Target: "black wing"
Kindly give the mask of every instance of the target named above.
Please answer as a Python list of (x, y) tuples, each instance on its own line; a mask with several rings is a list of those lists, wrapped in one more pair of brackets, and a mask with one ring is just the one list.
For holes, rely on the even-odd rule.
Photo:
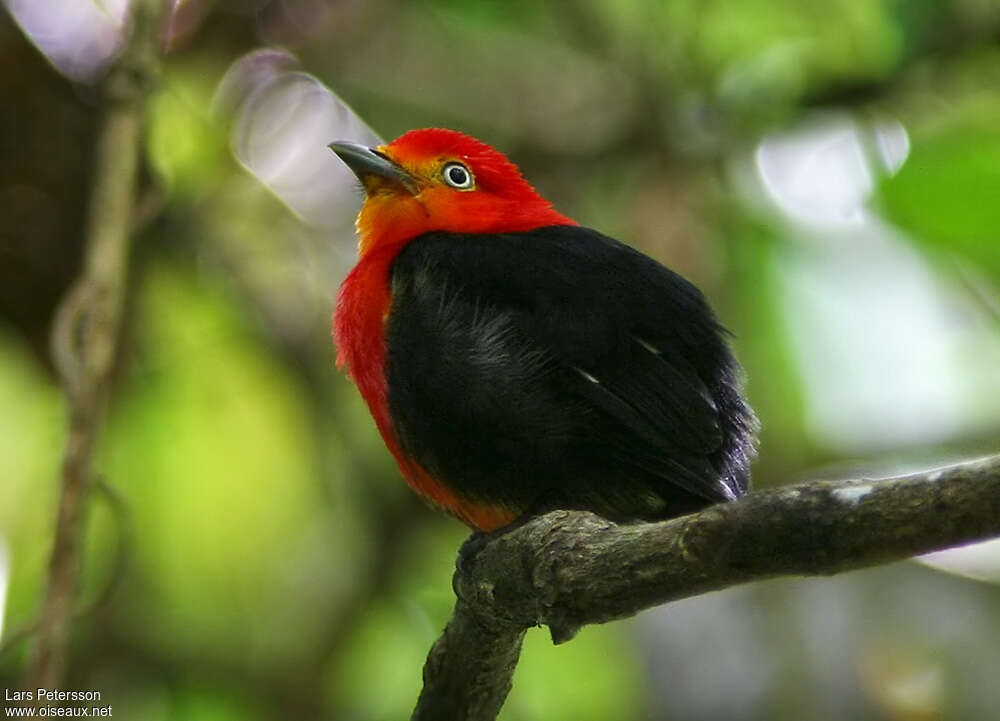
[(502, 503), (523, 512), (539, 506), (586, 507), (614, 517), (654, 518), (679, 514), (715, 501), (734, 498), (746, 491), (753, 443), (754, 416), (740, 395), (739, 369), (704, 298), (694, 286), (651, 259), (596, 231), (572, 226), (553, 226), (523, 233), (497, 235), (427, 234), (412, 241), (395, 260), (392, 276), (392, 306), (387, 328), (389, 404), (403, 448), (434, 476), (466, 497)]

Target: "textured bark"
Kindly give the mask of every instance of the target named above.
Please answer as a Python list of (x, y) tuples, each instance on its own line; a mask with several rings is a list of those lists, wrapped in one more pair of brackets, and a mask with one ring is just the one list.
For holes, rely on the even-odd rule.
[(526, 627), (493, 621), (478, 615), (460, 598), (441, 638), (432, 647), (424, 668), (424, 686), (412, 717), (413, 721), (430, 721), (440, 719), (492, 719), (496, 717), (511, 687), (513, 674), (518, 660)]
[(713, 506), (699, 513), (658, 523), (619, 525), (584, 511), (554, 511), (489, 539), (476, 554), (463, 556), (453, 582), (459, 601), (447, 629), (433, 647), (424, 670), (424, 687), (413, 719), (494, 720), (510, 686), (524, 630), (534, 625), (548, 625), (555, 644), (570, 640), (582, 626), (622, 618), (663, 603), (750, 581), (785, 575), (827, 575), (879, 564), (1000, 535), (1000, 461), (999, 457), (894, 479), (813, 482), (750, 494), (739, 501)]

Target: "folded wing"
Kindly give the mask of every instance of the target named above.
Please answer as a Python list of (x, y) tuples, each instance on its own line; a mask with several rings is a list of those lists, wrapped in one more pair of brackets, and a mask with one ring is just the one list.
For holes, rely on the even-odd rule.
[(594, 508), (611, 516), (649, 518), (677, 515), (711, 502), (733, 498), (746, 491), (754, 421), (740, 394), (738, 370), (716, 321), (700, 293), (686, 281), (654, 261), (595, 231), (573, 226), (554, 226), (523, 233), (499, 235), (426, 234), (413, 241), (398, 257), (393, 268), (392, 308), (387, 326), (389, 401), (400, 442), (432, 475), (467, 496), (501, 503), (522, 511), (545, 505)]

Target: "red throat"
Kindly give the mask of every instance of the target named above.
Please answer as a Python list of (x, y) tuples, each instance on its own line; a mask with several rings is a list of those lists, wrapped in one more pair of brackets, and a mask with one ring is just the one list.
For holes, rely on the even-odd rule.
[[(390, 273), (393, 259), (408, 242), (425, 233), (436, 231), (463, 233), (496, 233), (519, 232), (550, 225), (576, 225), (574, 221), (554, 210), (501, 153), (473, 138), (450, 130), (428, 129), (409, 132), (378, 151), (422, 181), (416, 192), (385, 187), (369, 194), (358, 218), (360, 260), (341, 286), (334, 321), (334, 336), (338, 349), (337, 366), (345, 367), (366, 401), (386, 445), (395, 458), (405, 479), (416, 491), (477, 529), (491, 531), (512, 521), (516, 514), (512, 510), (475, 503), (459, 497), (432, 477), (402, 451), (392, 424), (385, 371), (385, 323), (391, 311)], [(460, 191), (433, 180), (445, 162), (459, 161), (468, 167), (476, 180), (474, 188)]]

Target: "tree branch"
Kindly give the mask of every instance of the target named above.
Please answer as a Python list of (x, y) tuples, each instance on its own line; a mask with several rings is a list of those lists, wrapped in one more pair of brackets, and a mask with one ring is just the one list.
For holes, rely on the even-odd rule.
[(80, 561), (80, 537), (87, 497), (92, 483), (92, 453), (103, 418), (113, 365), (118, 350), (128, 268), (130, 227), (132, 223), (145, 113), (145, 99), (156, 71), (159, 21), (163, 0), (138, 0), (132, 3), (131, 36), (104, 84), (106, 109), (96, 151), (94, 184), (90, 203), (83, 272), (58, 309), (52, 331), (53, 356), (68, 400), (69, 427), (62, 468), (62, 486), (46, 591), (26, 687), (57, 688), (63, 678)]
[(424, 687), (412, 718), (416, 721), (447, 718), (459, 721), (484, 721), (495, 718), (509, 689), (525, 629), (548, 624), (555, 644), (570, 640), (584, 625), (622, 618), (663, 603), (746, 582), (784, 575), (827, 575), (880, 564), (1000, 535), (1000, 455), (987, 459), (910, 476), (888, 479), (813, 482), (753, 493), (737, 501), (713, 506), (699, 513), (662, 522), (619, 525), (584, 511), (554, 511), (490, 539), (471, 559), (461, 558), (453, 582), (458, 599), (452, 619), (431, 651), (424, 669)]

